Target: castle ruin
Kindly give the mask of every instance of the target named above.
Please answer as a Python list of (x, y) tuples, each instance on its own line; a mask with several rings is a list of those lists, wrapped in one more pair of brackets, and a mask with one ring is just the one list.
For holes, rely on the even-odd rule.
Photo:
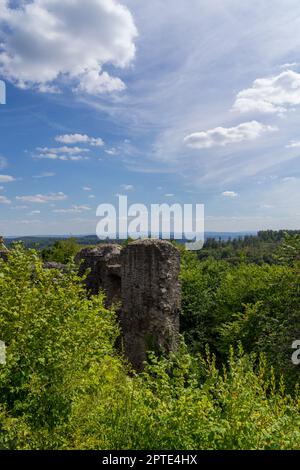
[(106, 294), (106, 306), (109, 307), (116, 303), (120, 303), (118, 313), (122, 335), (121, 339), (123, 352), (135, 369), (141, 371), (148, 352), (153, 351), (157, 353), (169, 353), (176, 350), (178, 344), (179, 328), (179, 317), (181, 301), (181, 291), (179, 278), (180, 268), (180, 253), (170, 242), (158, 240), (146, 240), (134, 241), (124, 248), (114, 244), (105, 244), (82, 250), (75, 260), (80, 263), (80, 274), (83, 275), (88, 268), (90, 271), (85, 280), (87, 290), (95, 296), (100, 290), (104, 290)]

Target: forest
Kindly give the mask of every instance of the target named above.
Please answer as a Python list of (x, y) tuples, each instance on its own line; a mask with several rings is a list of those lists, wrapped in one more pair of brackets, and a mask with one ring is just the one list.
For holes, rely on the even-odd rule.
[[(1, 450), (70, 449), (116, 450), (133, 449), (235, 450), (240, 449), (279, 450), (300, 448), (300, 418), (299, 365), (291, 357), (298, 357), (293, 345), (300, 337), (300, 232), (277, 232), (270, 231), (229, 241), (208, 238), (203, 249), (197, 253), (186, 251), (183, 245), (177, 244), (181, 254), (182, 311), (181, 316), (181, 342), (178, 352), (168, 357), (156, 356), (151, 351), (144, 372), (137, 374), (115, 346), (120, 333), (115, 308), (109, 310), (104, 307), (105, 293), (89, 297), (74, 267), (74, 257), (82, 247), (75, 239), (59, 240), (42, 249), (27, 248), (16, 241), (10, 248), (8, 261), (0, 260), (0, 340), (6, 344), (6, 364), (0, 365), (0, 446)], [(68, 264), (67, 271), (42, 268), (45, 260)]]

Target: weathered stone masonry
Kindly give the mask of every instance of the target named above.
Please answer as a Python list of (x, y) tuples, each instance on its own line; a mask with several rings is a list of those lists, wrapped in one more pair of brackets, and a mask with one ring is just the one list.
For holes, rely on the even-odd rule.
[(137, 371), (142, 370), (148, 351), (163, 352), (168, 353), (177, 349), (179, 330), (179, 317), (181, 302), (181, 291), (179, 278), (180, 266), (180, 253), (170, 242), (158, 240), (139, 240), (122, 249), (118, 244), (100, 245), (96, 248), (82, 250), (77, 257), (77, 262), (81, 261), (80, 274), (83, 274), (88, 267), (91, 271), (86, 280), (87, 289), (92, 294), (97, 294), (102, 288), (107, 294), (106, 306), (110, 306), (115, 302), (120, 302), (119, 320), (122, 332), (122, 347), (125, 355)]
[(80, 262), (79, 275), (84, 275), (89, 268), (90, 272), (87, 276), (85, 281), (88, 292), (93, 295), (97, 295), (100, 290), (104, 290), (106, 294), (106, 306), (109, 307), (114, 303), (121, 301), (121, 253), (122, 247), (115, 244), (104, 244), (96, 247), (83, 249), (77, 256), (75, 260), (79, 265)]

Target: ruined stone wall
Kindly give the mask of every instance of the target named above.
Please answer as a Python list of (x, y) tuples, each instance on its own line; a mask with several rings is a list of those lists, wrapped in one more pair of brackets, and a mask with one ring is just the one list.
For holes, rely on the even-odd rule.
[(89, 269), (90, 271), (85, 281), (88, 292), (92, 295), (97, 295), (100, 290), (104, 290), (106, 294), (106, 306), (109, 307), (114, 303), (121, 301), (121, 246), (114, 244), (104, 244), (96, 247), (83, 249), (76, 257), (75, 262), (79, 264), (79, 275), (84, 275)]
[(120, 301), (121, 306), (118, 312), (121, 329), (121, 347), (124, 353), (136, 370), (142, 370), (144, 362), (147, 358), (147, 352), (151, 351), (168, 353), (176, 350), (179, 332), (179, 317), (181, 302), (181, 288), (179, 280), (180, 264), (180, 253), (170, 242), (157, 240), (140, 240), (129, 244), (125, 249), (115, 245), (100, 245), (96, 248), (83, 249), (77, 257), (77, 262), (81, 262), (80, 269), (80, 275), (90, 268), (90, 272), (86, 280), (87, 289), (92, 294), (97, 294), (102, 288), (107, 294), (107, 306), (111, 306), (115, 301)]
[(137, 370), (141, 370), (146, 359), (148, 351), (153, 351), (159, 354), (175, 351), (178, 343), (179, 325), (179, 317), (181, 302), (181, 289), (179, 280), (180, 264), (180, 255), (178, 250), (169, 242), (157, 240), (141, 240), (131, 243), (122, 253), (122, 307), (120, 321), (122, 332), (122, 338), (125, 355)]

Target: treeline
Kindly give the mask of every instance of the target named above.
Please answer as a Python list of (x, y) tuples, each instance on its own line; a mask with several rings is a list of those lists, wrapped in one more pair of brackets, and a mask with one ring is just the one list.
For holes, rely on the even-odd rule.
[(265, 263), (270, 264), (278, 264), (278, 260), (276, 256), (276, 251), (287, 235), (295, 237), (300, 234), (300, 231), (286, 231), (282, 230), (278, 231), (269, 230), (267, 231), (261, 231), (256, 235), (248, 235), (241, 237), (224, 240), (221, 238), (211, 238), (207, 239), (202, 250), (198, 254), (199, 260), (204, 260), (211, 257), (217, 260), (224, 260), (232, 264), (238, 265), (241, 262), (255, 263), (261, 265)]

